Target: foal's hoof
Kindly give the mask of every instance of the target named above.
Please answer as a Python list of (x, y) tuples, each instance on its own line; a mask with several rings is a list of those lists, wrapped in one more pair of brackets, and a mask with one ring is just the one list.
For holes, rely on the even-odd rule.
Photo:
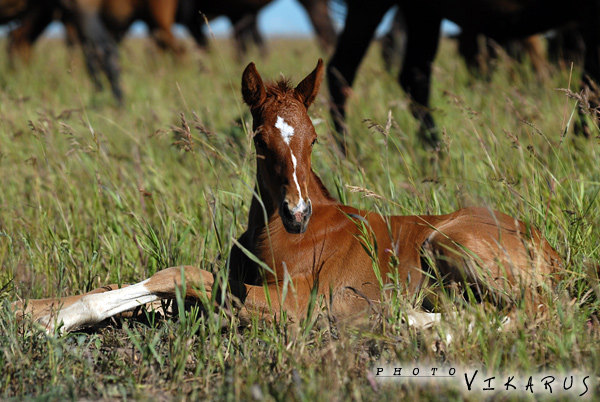
[[(48, 314), (48, 310), (36, 309), (35, 303), (32, 301), (25, 302), (21, 301), (16, 301), (11, 304), (11, 307), (14, 314), (18, 321), (29, 320), (42, 329), (49, 335), (53, 335), (55, 332), (55, 323), (57, 325), (56, 314)], [(64, 333), (63, 327), (60, 325), (59, 332), (60, 334)]]

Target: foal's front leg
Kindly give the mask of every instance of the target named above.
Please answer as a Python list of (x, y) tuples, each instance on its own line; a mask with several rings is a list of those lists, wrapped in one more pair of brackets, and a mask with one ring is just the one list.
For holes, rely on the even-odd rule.
[[(267, 320), (280, 318), (281, 313), (285, 311), (289, 319), (298, 323), (300, 319), (307, 316), (311, 295), (312, 287), (316, 285), (305, 278), (296, 278), (292, 281), (293, 288), (288, 289), (286, 297), (282, 302), (283, 285), (281, 282), (264, 286), (247, 285), (243, 284), (246, 295), (242, 308), (238, 312), (238, 316), (243, 320), (248, 320), (254, 315)], [(331, 314), (340, 322), (353, 323), (360, 317), (368, 317), (372, 309), (371, 304), (377, 300), (368, 301), (364, 295), (360, 295), (350, 288), (346, 288), (342, 297), (327, 298), (327, 293), (319, 292), (319, 296), (330, 300), (327, 304)], [(407, 325), (419, 329), (429, 328), (441, 321), (441, 314), (415, 310), (407, 312), (406, 317)]]
[[(268, 321), (275, 319), (281, 319), (281, 314), (284, 310), (288, 318), (294, 321), (306, 315), (310, 297), (310, 283), (302, 279), (291, 280), (287, 291), (284, 291), (284, 285), (281, 281), (264, 286), (258, 285), (251, 285), (239, 283), (229, 283), (233, 293), (240, 298), (243, 303), (237, 313), (238, 317), (243, 321), (249, 321), (253, 316), (257, 316)], [(285, 299), (282, 298), (285, 292)], [(238, 288), (237, 292), (234, 287)]]
[(200, 298), (203, 287), (209, 296), (214, 282), (213, 276), (210, 272), (191, 266), (169, 267), (158, 272), (151, 277), (141, 282), (120, 288), (115, 285), (110, 285), (79, 296), (73, 296), (57, 299), (47, 299), (31, 300), (25, 303), (18, 303), (14, 305), (18, 315), (30, 315), (32, 319), (44, 325), (48, 332), (52, 332), (56, 326), (60, 326), (61, 332), (66, 332), (98, 323), (108, 318), (142, 305), (161, 299), (173, 299), (176, 295), (176, 288), (181, 288), (184, 277), (187, 297)]

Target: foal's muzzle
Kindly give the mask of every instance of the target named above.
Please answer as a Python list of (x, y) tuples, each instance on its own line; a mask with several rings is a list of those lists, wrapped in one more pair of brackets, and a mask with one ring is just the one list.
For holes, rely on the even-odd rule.
[(280, 206), (279, 213), (286, 231), (295, 234), (304, 233), (307, 227), (310, 218), (312, 214), (312, 205), (309, 198), (306, 203), (302, 198), (296, 206), (290, 206), (288, 201), (284, 199), (284, 200)]

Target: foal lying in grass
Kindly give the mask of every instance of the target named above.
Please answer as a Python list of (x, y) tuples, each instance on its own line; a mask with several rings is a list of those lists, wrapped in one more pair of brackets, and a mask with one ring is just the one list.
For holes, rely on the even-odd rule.
[[(509, 304), (522, 297), (534, 307), (536, 303), (536, 287), (551, 283), (552, 278), (561, 268), (561, 258), (537, 230), (510, 216), (483, 208), (466, 208), (447, 215), (431, 216), (385, 216), (343, 205), (334, 199), (311, 168), (311, 151), (318, 136), (306, 111), (317, 95), (323, 76), (323, 65), (320, 59), (316, 68), (293, 89), (285, 80), (265, 85), (252, 62), (247, 66), (242, 77), (242, 95), (252, 114), (257, 161), (256, 189), (249, 213), (248, 228), (231, 250), (227, 291), (237, 297), (241, 303), (238, 314), (245, 316), (258, 313), (266, 317), (274, 317), (285, 311), (292, 320), (305, 315), (312, 295), (323, 295), (331, 313), (339, 319), (365, 313), (371, 302), (380, 300), (383, 285), (394, 277), (402, 283), (408, 297), (422, 290), (434, 277), (443, 285), (458, 282), (478, 298), (485, 298), (500, 304)], [(59, 324), (64, 332), (96, 323), (140, 305), (175, 296), (177, 288), (185, 285), (187, 298), (200, 298), (203, 292), (210, 294), (217, 290), (212, 273), (190, 266), (168, 268), (139, 283), (118, 289), (116, 285), (110, 285), (83, 295), (52, 299), (31, 300), (17, 305), (20, 314), (29, 314), (51, 331)], [(437, 320), (439, 315), (413, 311), (408, 318), (409, 323), (422, 326)], [(426, 293), (427, 304), (435, 304), (435, 292)]]

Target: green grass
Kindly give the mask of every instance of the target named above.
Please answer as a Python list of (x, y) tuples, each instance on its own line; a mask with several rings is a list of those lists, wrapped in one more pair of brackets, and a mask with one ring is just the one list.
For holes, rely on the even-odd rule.
[[(464, 206), (481, 205), (501, 210), (541, 229), (566, 262), (569, 275), (547, 299), (549, 315), (536, 323), (518, 312), (512, 330), (497, 331), (502, 316), (488, 305), (459, 306), (460, 315), (431, 330), (417, 332), (400, 321), (408, 301), (390, 298), (381, 313), (357, 329), (309, 320), (302, 332), (287, 323), (265, 323), (259, 320), (244, 328), (223, 314), (203, 315), (194, 309), (171, 320), (123, 321), (92, 332), (73, 333), (59, 338), (48, 337), (29, 322), (16, 322), (8, 306), (12, 300), (82, 293), (108, 283), (127, 283), (140, 280), (165, 267), (184, 263), (222, 271), (232, 239), (244, 232), (254, 179), (254, 152), (247, 134), (251, 116), (241, 101), (239, 82), (245, 63), (236, 62), (229, 42), (219, 42), (210, 53), (192, 54), (181, 60), (157, 53), (146, 41), (130, 40), (121, 49), (126, 105), (117, 108), (108, 92), (94, 93), (78, 51), (69, 54), (62, 44), (48, 40), (37, 45), (31, 65), (11, 71), (6, 60), (0, 61), (0, 328), (0, 399), (131, 398), (297, 399), (302, 400), (412, 398), (479, 399), (458, 382), (437, 387), (420, 386), (415, 382), (371, 382), (372, 367), (384, 364), (452, 365), (496, 372), (580, 371), (596, 377), (600, 370), (599, 287), (591, 267), (600, 260), (600, 187), (599, 138), (581, 139), (572, 134), (574, 103), (556, 88), (576, 87), (578, 73), (554, 69), (549, 80), (540, 83), (529, 68), (502, 59), (489, 82), (471, 78), (450, 42), (444, 42), (434, 68), (432, 102), (437, 122), (444, 134), (443, 154), (423, 149), (415, 136), (417, 125), (408, 112), (408, 103), (392, 76), (384, 71), (375, 47), (362, 67), (349, 102), (349, 156), (341, 160), (334, 150), (325, 86), (309, 114), (324, 121), (316, 126), (320, 141), (313, 154), (313, 166), (332, 193), (348, 204), (395, 214), (447, 213)], [(270, 42), (271, 54), (266, 60), (254, 59), (263, 78), (278, 78), (281, 71), (296, 82), (313, 69), (319, 56), (314, 42), (279, 40)], [(431, 346), (451, 328), (455, 341), (434, 351)], [(347, 186), (365, 187), (383, 198), (365, 197)]]

